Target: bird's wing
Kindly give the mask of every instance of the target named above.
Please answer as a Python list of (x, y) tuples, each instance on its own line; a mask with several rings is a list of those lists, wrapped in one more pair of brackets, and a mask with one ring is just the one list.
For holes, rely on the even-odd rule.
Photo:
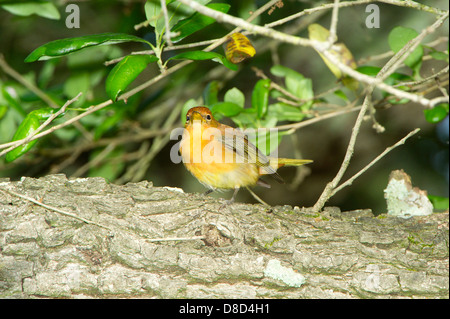
[(225, 134), (221, 134), (215, 137), (219, 141), (223, 144), (225, 148), (235, 153), (236, 155), (236, 161), (240, 161), (244, 163), (254, 163), (262, 170), (262, 174), (271, 174), (275, 179), (281, 183), (285, 183), (281, 177), (271, 165), (270, 167), (270, 162), (269, 158), (260, 151), (254, 144), (250, 142), (245, 134), (238, 130), (234, 129), (232, 130), (227, 130)]

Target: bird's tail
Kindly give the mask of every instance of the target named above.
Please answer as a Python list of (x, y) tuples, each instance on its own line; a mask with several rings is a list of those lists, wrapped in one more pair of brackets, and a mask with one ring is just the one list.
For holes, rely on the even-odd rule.
[(259, 168), (259, 174), (262, 175), (271, 174), (271, 176), (275, 178), (278, 182), (283, 183), (284, 183), (284, 181), (278, 173), (276, 172), (278, 168), (285, 166), (300, 166), (309, 163), (314, 162), (311, 160), (303, 159), (299, 159), (277, 158), (270, 158), (269, 161), (268, 165)]
[(270, 161), (270, 166), (274, 168), (275, 169), (277, 169), (283, 166), (299, 166), (313, 162), (312, 160), (304, 159), (297, 159), (279, 158), (271, 158)]

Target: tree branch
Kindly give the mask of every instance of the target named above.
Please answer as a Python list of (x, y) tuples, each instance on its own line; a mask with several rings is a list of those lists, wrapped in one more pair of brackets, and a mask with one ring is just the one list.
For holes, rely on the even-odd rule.
[[(177, 0), (179, 1), (204, 15), (210, 16), (219, 22), (229, 23), (257, 34), (270, 37), (279, 41), (302, 46), (311, 47), (321, 53), (344, 73), (352, 77), (361, 82), (377, 87), (394, 95), (400, 98), (405, 98), (429, 108), (434, 107), (438, 101), (425, 98), (418, 95), (403, 91), (386, 84), (380, 79), (371, 77), (356, 71), (343, 63), (328, 50), (328, 42), (322, 42), (303, 38), (283, 33), (269, 28), (251, 24), (242, 19), (208, 8), (192, 0)], [(448, 10), (445, 14), (441, 15), (439, 19), (431, 26), (425, 29), (427, 35), (442, 25), (447, 18), (449, 14)]]
[(419, 132), (420, 131), (419, 127), (408, 134), (395, 144), (387, 148), (373, 160), (361, 170), (346, 181), (337, 187), (333, 189), (333, 190), (330, 195), (330, 197), (334, 196), (337, 192), (353, 183), (353, 181), (365, 172), (382, 158), (388, 153), (397, 147), (404, 144), (408, 138), (409, 139), (412, 136)]
[(9, 147), (1, 152), (0, 153), (0, 157), (14, 149), (20, 146), (28, 143), (33, 140), (37, 138), (36, 136), (49, 124), (56, 118), (61, 114), (64, 113), (67, 107), (78, 99), (82, 94), (81, 91), (76, 97), (66, 102), (58, 111), (53, 114), (42, 124), (30, 135), (23, 139), (8, 143), (1, 145), (0, 144), (0, 149)]

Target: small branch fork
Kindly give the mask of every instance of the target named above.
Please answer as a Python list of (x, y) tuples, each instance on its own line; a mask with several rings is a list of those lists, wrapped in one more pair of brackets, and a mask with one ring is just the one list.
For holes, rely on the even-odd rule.
[(71, 104), (78, 100), (82, 93), (80, 92), (77, 96), (70, 100), (65, 103), (58, 111), (53, 114), (30, 135), (23, 139), (8, 143), (0, 145), (0, 148), (8, 148), (0, 152), (0, 157), (12, 150), (22, 145), (26, 144), (35, 139), (36, 139), (40, 132), (47, 126), (56, 118), (60, 115), (65, 112), (66, 108)]

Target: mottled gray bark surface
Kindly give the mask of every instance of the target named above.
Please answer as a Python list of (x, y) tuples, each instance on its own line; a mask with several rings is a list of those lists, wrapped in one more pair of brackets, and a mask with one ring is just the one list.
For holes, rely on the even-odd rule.
[[(51, 175), (39, 179), (25, 178), (18, 182), (0, 181), (0, 297), (9, 298), (69, 297), (120, 298), (142, 297), (171, 298), (350, 298), (449, 297), (449, 250), (448, 213), (405, 219), (383, 216), (374, 218), (370, 211), (341, 212), (334, 208), (328, 208), (321, 214), (311, 214), (287, 206), (270, 208), (239, 203), (223, 208), (219, 200), (196, 194), (185, 194), (173, 189), (154, 187), (148, 182), (119, 186), (110, 184), (100, 178), (75, 179), (69, 180), (62, 175)], [(16, 196), (12, 192), (27, 196), (48, 205), (98, 224), (90, 224)], [(197, 238), (198, 239), (158, 241), (154, 238)]]

